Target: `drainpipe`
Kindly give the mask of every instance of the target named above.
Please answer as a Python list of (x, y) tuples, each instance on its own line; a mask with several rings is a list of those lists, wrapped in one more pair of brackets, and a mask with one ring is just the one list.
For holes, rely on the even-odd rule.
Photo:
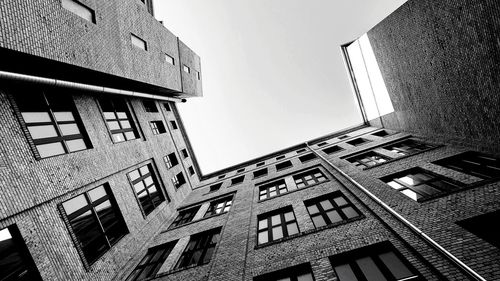
[(321, 155), (316, 151), (310, 147), (308, 141), (304, 144), (317, 156), (324, 161), (331, 167), (335, 170), (364, 193), (377, 203), (384, 209), (390, 213), (398, 220), (402, 223), (409, 228), (435, 249), (441, 253), (453, 263), (463, 270), (464, 272), (475, 280), (480, 281), (488, 281), (476, 272), (435, 241), (414, 225), (397, 212), (368, 190), (352, 178), (337, 167), (327, 159)]
[(146, 98), (174, 102), (186, 102), (186, 99), (182, 98), (168, 97), (145, 93), (141, 92), (137, 92), (119, 89), (100, 86), (86, 84), (55, 79), (22, 74), (3, 71), (0, 71), (0, 79), (5, 79), (40, 84), (59, 87), (73, 89), (88, 91), (106, 94), (112, 94)]

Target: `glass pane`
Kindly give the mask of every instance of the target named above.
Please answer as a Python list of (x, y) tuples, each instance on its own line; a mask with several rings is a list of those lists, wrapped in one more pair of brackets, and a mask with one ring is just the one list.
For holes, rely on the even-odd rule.
[(398, 183), (394, 181), (391, 181), (387, 183), (388, 185), (397, 190), (402, 188), (405, 186), (403, 186)]
[(348, 217), (346, 218), (352, 218), (358, 216), (358, 214), (352, 207), (342, 208), (343, 213)]
[(153, 180), (151, 176), (148, 176), (145, 180), (144, 178), (145, 185), (148, 186), (152, 185), (153, 184)]
[(258, 229), (261, 230), (265, 228), (267, 228), (268, 225), (267, 220), (268, 219), (264, 219), (264, 220), (259, 221), (258, 225)]
[(68, 149), (71, 153), (72, 152), (83, 150), (87, 148), (87, 147), (83, 139), (76, 139), (67, 141), (66, 142), (67, 147), (68, 145)]
[(328, 210), (329, 210), (333, 208), (333, 206), (329, 200), (323, 200), (325, 201), (321, 201), (320, 204), (325, 211)]
[(266, 199), (267, 197), (267, 195), (261, 195), (259, 199), (260, 200)]
[(308, 274), (301, 275), (297, 277), (297, 281), (313, 281), (313, 277), (311, 273), (306, 273)]
[(333, 210), (331, 211), (330, 211), (326, 213), (332, 224), (333, 223), (334, 223), (342, 221), (342, 219), (338, 213), (337, 211)]
[(133, 181), (140, 177), (140, 175), (138, 171), (139, 170), (135, 170), (129, 173), (128, 174), (129, 178)]
[(127, 116), (125, 112), (117, 112), (117, 115), (119, 119), (127, 119)]
[(63, 208), (64, 208), (67, 215), (70, 215), (83, 207), (87, 206), (87, 201), (84, 196), (85, 195), (80, 195), (67, 201), (63, 203), (62, 202)]
[(137, 138), (134, 132), (130, 131), (128, 132), (126, 132), (125, 135), (127, 140), (137, 139), (135, 138)]
[(396, 279), (400, 279), (410, 277), (414, 275), (411, 272), (397, 256), (392, 252), (387, 252), (389, 253), (380, 254), (379, 256), (382, 261), (396, 278)]
[(278, 215), (275, 215), (271, 217), (271, 225), (273, 226), (278, 225), (281, 221), (279, 213)]
[(134, 188), (136, 192), (137, 193), (138, 193), (143, 190), (145, 189), (145, 187), (142, 181), (137, 182), (139, 183), (134, 184)]
[(49, 116), (48, 112), (23, 112), (21, 113), (23, 118), (26, 123), (34, 123), (47, 122), (51, 122), (50, 116)]
[(127, 128), (131, 128), (130, 122), (127, 120), (123, 120), (125, 121), (120, 121), (120, 125), (121, 123), (122, 128), (127, 129)]
[(64, 154), (66, 152), (65, 151), (61, 143), (59, 142), (55, 142), (57, 143), (52, 143), (40, 145), (36, 145), (37, 148), (41, 157), (43, 158), (56, 155)]
[(281, 226), (277, 226), (279, 227), (274, 227), (272, 230), (272, 234), (273, 240), (277, 240), (278, 239), (283, 238), (283, 232)]
[(115, 119), (116, 119), (116, 117), (114, 113), (115, 112), (104, 112), (104, 116), (106, 120)]
[(296, 223), (294, 222), (292, 223), (291, 223), (287, 225), (287, 229), (288, 235), (293, 235), (298, 233), (298, 228)]
[(276, 280), (277, 281), (290, 281), (292, 280), (288, 277), (287, 277), (285, 278), (284, 278)]
[(319, 211), (316, 205), (312, 205), (307, 207), (310, 214), (312, 215), (318, 213)]
[(343, 265), (341, 265), (334, 267), (336, 274), (339, 279), (339, 281), (358, 281), (358, 280), (355, 275), (350, 266), (351, 265), (345, 264)]
[(269, 193), (269, 197), (273, 197), (277, 195), (277, 193), (278, 192), (274, 191)]
[(73, 121), (75, 120), (73, 114), (74, 113), (67, 111), (69, 112), (54, 112), (54, 116), (56, 120), (60, 122), (63, 121)]
[(124, 136), (122, 133), (116, 133), (118, 134), (113, 134), (113, 138), (115, 142), (120, 142), (125, 141)]
[(63, 136), (64, 135), (69, 135), (80, 134), (80, 132), (76, 124), (74, 123), (72, 124), (60, 124), (59, 126), (61, 130)]
[(366, 257), (356, 260), (356, 262), (367, 279), (369, 281), (387, 281), (387, 280), (383, 275), (379, 268), (378, 268), (374, 262), (371, 257)]
[(326, 225), (326, 223), (322, 216), (321, 215), (317, 215), (319, 216), (312, 217), (312, 219), (316, 228), (318, 228), (322, 226)]
[(433, 195), (439, 193), (440, 191), (426, 184), (420, 184), (422, 185), (415, 186), (414, 189), (418, 192), (422, 194), (429, 195)]
[(53, 137), (57, 137), (57, 133), (54, 126), (52, 125), (45, 125), (41, 126), (28, 126), (28, 129), (33, 139), (39, 139)]
[(284, 218), (285, 216), (285, 221), (287, 222), (291, 221), (295, 219), (293, 213), (291, 212), (287, 212), (289, 213), (285, 213)]
[(407, 176), (406, 176), (399, 179), (400, 180), (405, 183), (412, 186), (417, 184), (418, 182), (415, 181), (414, 178), (411, 177), (411, 175)]
[(401, 192), (412, 199), (416, 201), (421, 198), (422, 198), (422, 196), (409, 189), (406, 189), (402, 191)]
[(145, 175), (149, 173), (149, 169), (148, 166), (144, 166), (139, 169), (141, 174), (141, 175)]
[(107, 195), (107, 194), (103, 186), (99, 186), (99, 187), (93, 189), (88, 192), (90, 198), (92, 202), (94, 202), (103, 197)]
[(272, 187), (271, 188), (270, 186), (269, 191), (275, 191), (276, 189), (276, 187), (274, 186)]
[(119, 123), (116, 121), (109, 121), (107, 122), (110, 130), (116, 130), (120, 129)]
[(261, 231), (258, 235), (258, 243), (260, 244), (267, 243), (268, 241), (268, 232), (266, 231), (262, 232)]

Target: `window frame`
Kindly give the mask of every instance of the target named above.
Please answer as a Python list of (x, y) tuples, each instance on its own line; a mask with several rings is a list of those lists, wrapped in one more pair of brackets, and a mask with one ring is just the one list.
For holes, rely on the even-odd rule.
[[(377, 166), (388, 162), (397, 158), (392, 158), (385, 155), (383, 155), (373, 150), (370, 150), (359, 153), (355, 155), (349, 155), (342, 158), (359, 168), (365, 169)], [(366, 164), (366, 163), (378, 160), (373, 160), (362, 162), (358, 162), (361, 160), (366, 160), (368, 156), (369, 157), (373, 157), (375, 156), (381, 159), (383, 159), (386, 161), (380, 162), (375, 163), (377, 164), (371, 165)], [(369, 154), (373, 154), (374, 155), (367, 156), (365, 156)], [(362, 159), (359, 157), (363, 157)], [(355, 159), (357, 160), (352, 160)]]
[[(361, 211), (339, 190), (334, 192), (324, 195), (306, 200), (304, 202), (305, 207), (312, 222), (316, 229), (344, 224), (349, 222), (349, 221), (363, 217)], [(340, 216), (341, 220), (334, 223), (327, 214), (327, 212), (335, 211)], [(357, 214), (358, 216), (348, 217), (343, 210), (347, 208), (352, 208)], [(317, 226), (313, 218), (313, 217), (321, 216), (326, 225)], [(321, 203), (325, 201), (329, 201), (332, 206), (332, 209), (325, 210), (325, 209)], [(318, 212), (311, 215), (310, 207), (315, 205), (318, 211)], [(338, 198), (342, 199), (347, 203), (343, 205), (340, 205), (334, 200)]]
[[(178, 241), (179, 240), (175, 240), (159, 245), (149, 248), (146, 253), (130, 274), (127, 277), (126, 281), (138, 281), (147, 279), (155, 277), (158, 272), (161, 268), (163, 264), (171, 253)], [(139, 278), (147, 267), (154, 266), (147, 275), (140, 279)], [(154, 259), (157, 255), (159, 251), (163, 251), (160, 256), (155, 261)], [(134, 275), (135, 272), (139, 272), (137, 273)]]
[[(126, 176), (130, 183), (133, 192), (136, 198), (137, 202), (144, 217), (146, 217), (150, 214), (156, 209), (164, 202), (170, 203), (170, 199), (163, 185), (160, 180), (154, 167), (152, 162), (140, 166), (129, 171)], [(140, 199), (139, 194), (144, 193), (142, 192), (146, 192), (148, 198), (153, 207), (152, 211), (146, 212), (146, 211)], [(156, 206), (154, 201), (149, 192), (149, 187), (155, 186), (160, 196), (160, 201)], [(134, 186), (140, 182), (143, 184), (144, 188), (138, 194)], [(137, 170), (139, 177), (133, 180), (130, 175), (130, 174)], [(145, 167), (149, 168), (148, 169), (149, 173), (142, 175), (141, 169)], [(152, 184), (148, 186), (145, 180), (150, 176), (152, 180)]]
[[(412, 138), (408, 138), (406, 139), (400, 140), (382, 146), (380, 147), (384, 149), (396, 153), (400, 157), (404, 157), (409, 156), (430, 150), (436, 148), (437, 146)], [(406, 143), (411, 141), (412, 145), (405, 145), (410, 148), (400, 147), (396, 147), (397, 145), (401, 145)]]
[[(131, 109), (128, 100), (122, 97), (101, 97), (96, 99), (101, 115), (110, 136), (113, 143), (116, 144), (121, 143), (125, 143), (129, 141), (133, 141), (141, 138), (141, 134), (139, 132), (139, 128), (135, 118), (133, 117)], [(101, 101), (107, 99), (113, 107), (113, 111), (105, 111), (108, 112), (112, 112), (115, 118), (111, 119), (106, 119), (105, 112), (101, 103)], [(126, 118), (119, 118), (118, 116), (116, 107), (114, 102), (118, 100), (119, 101), (123, 101), (125, 112)], [(132, 139), (125, 139), (121, 141), (116, 141), (113, 135), (119, 133), (123, 134), (125, 136), (125, 132), (132, 132), (136, 138)], [(112, 131), (107, 121), (117, 122), (120, 128)], [(120, 121), (125, 121), (125, 120), (129, 122), (131, 128), (122, 128), (122, 125)]]
[[(344, 148), (338, 145), (333, 145), (328, 147), (327, 147), (321, 150), (325, 153), (325, 154), (330, 155), (341, 152), (341, 151), (345, 150)], [(334, 151), (328, 152), (329, 151), (333, 149), (335, 149)]]
[[(259, 186), (259, 201), (263, 201), (289, 192), (288, 187), (284, 178)], [(276, 195), (271, 196), (271, 192), (276, 192)], [(274, 186), (275, 190), (270, 191)], [(264, 196), (265, 194), (265, 198), (261, 198)]]
[(178, 127), (177, 123), (173, 120), (170, 120), (172, 121), (168, 121), (170, 122), (170, 127), (171, 125), (172, 130), (176, 130), (180, 128)]
[(181, 149), (181, 153), (183, 157), (183, 159), (185, 159), (189, 158), (189, 154), (186, 148), (182, 148), (184, 149)]
[[(215, 192), (219, 190), (222, 186), (223, 183), (221, 182), (217, 183), (216, 183), (209, 186), (209, 192)], [(216, 187), (218, 188), (215, 188)]]
[[(275, 165), (276, 171), (282, 171), (290, 168), (293, 167), (293, 162), (292, 164), (291, 160), (288, 160), (278, 163)], [(284, 166), (285, 165), (287, 166)]]
[[(492, 176), (482, 173), (475, 172), (478, 170), (473, 171), (462, 164), (457, 167), (457, 160), (466, 163), (471, 162), (475, 163), (484, 169), (484, 167), (489, 165), (485, 163), (477, 162), (477, 158), (488, 158), (494, 162), (497, 162), (500, 168), (500, 158), (494, 155), (490, 155), (474, 151), (467, 151), (444, 158), (432, 162), (433, 164), (465, 174), (476, 177), (482, 180), (489, 181), (498, 181), (500, 178), (500, 173), (496, 176)], [(449, 162), (452, 162), (451, 166)]]
[[(293, 179), (297, 189), (307, 188), (307, 187), (326, 182), (330, 181), (329, 180), (328, 176), (321, 169), (317, 167), (314, 167), (316, 168), (306, 170), (292, 175), (292, 179)], [(307, 183), (312, 179), (315, 183)], [(308, 179), (307, 180), (307, 176), (311, 176), (311, 179)], [(324, 178), (322, 177), (326, 178), (324, 180), (320, 180), (320, 178)], [(318, 173), (322, 174), (320, 175), (322, 176), (317, 176)], [(300, 178), (301, 182), (297, 182)], [(302, 184), (305, 186), (300, 186)]]
[[(257, 216), (257, 225), (256, 229), (257, 231), (256, 238), (257, 246), (267, 245), (268, 244), (274, 243), (301, 233), (300, 230), (297, 219), (292, 206), (291, 205), (285, 207), (268, 212)], [(281, 238), (273, 239), (273, 229), (277, 227), (279, 225), (281, 229), (282, 236)], [(295, 223), (297, 229), (297, 233), (291, 234), (288, 233), (287, 225)], [(259, 238), (259, 234), (267, 232), (267, 242), (260, 243)], [(277, 216), (275, 215), (279, 215), (280, 221), (277, 225), (272, 225), (272, 217)], [(291, 212), (293, 216), (293, 220), (286, 221), (285, 214), (289, 213)], [(266, 221), (266, 226), (261, 229), (259, 227), (260, 221)]]
[(155, 120), (149, 122), (151, 130), (152, 130), (153, 135), (158, 135), (163, 134), (167, 132), (165, 127), (162, 121), (160, 120)]
[(361, 146), (368, 143), (372, 142), (373, 141), (362, 137), (357, 137), (357, 138), (347, 141), (344, 142), (355, 147)]
[[(170, 169), (178, 165), (179, 164), (179, 160), (175, 152), (172, 152), (163, 157), (165, 163), (167, 167), (167, 169)], [(174, 157), (169, 157), (172, 156)], [(175, 161), (175, 165), (174, 163)]]
[(316, 159), (318, 158), (315, 154), (311, 152), (311, 153), (300, 156), (297, 158), (302, 162), (300, 163), (305, 163)]
[[(234, 194), (230, 194), (232, 195), (227, 196), (211, 201), (209, 206), (203, 217), (203, 218), (207, 218), (218, 215), (221, 215), (230, 211), (232, 207), (234, 198)], [(217, 204), (222, 204), (220, 203), (224, 204), (219, 208)], [(221, 212), (217, 213), (217, 209), (221, 210)], [(228, 210), (224, 209), (228, 208)]]
[(187, 224), (193, 222), (193, 220), (196, 215), (200, 209), (202, 205), (199, 205), (195, 206), (178, 210), (178, 214), (174, 220), (167, 229), (171, 229), (179, 227)]
[[(221, 227), (216, 228), (201, 232), (190, 236), (190, 239), (184, 250), (176, 263), (174, 267), (175, 270), (179, 270), (185, 268), (204, 265), (205, 264), (209, 264), (216, 252), (216, 248), (220, 241), (222, 235), (221, 231)], [(195, 252), (201, 249), (201, 253), (198, 262), (194, 263), (195, 264), (190, 263), (193, 257)], [(212, 249), (208, 262), (204, 262), (206, 256), (210, 249)], [(190, 249), (190, 245), (194, 240), (194, 245), (193, 249)], [(216, 242), (213, 241), (215, 236), (217, 236)], [(188, 264), (182, 263), (187, 259)], [(200, 244), (206, 244), (201, 246), (200, 248)]]
[(159, 112), (155, 100), (145, 99), (143, 99), (142, 102), (143, 107), (145, 111), (145, 112), (152, 113), (157, 113)]
[(254, 179), (268, 175), (268, 168), (263, 168), (253, 172), (253, 177)]
[(187, 183), (186, 177), (184, 175), (182, 171), (178, 173), (177, 173), (171, 180), (175, 188), (178, 189), (182, 186)]
[(243, 183), (245, 179), (245, 175), (240, 175), (242, 176), (234, 177), (231, 179), (231, 186), (233, 186), (238, 185)]

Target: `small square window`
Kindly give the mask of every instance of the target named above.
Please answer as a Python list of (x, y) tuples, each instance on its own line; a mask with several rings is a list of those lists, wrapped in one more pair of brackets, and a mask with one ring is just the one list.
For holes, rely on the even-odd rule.
[(179, 164), (179, 162), (177, 158), (175, 153), (173, 152), (164, 157), (164, 160), (168, 169), (169, 169)]
[(146, 41), (139, 37), (131, 33), (131, 41), (132, 45), (141, 49), (145, 51), (147, 51), (147, 45)]
[(265, 169), (258, 170), (253, 173), (254, 177), (255, 178), (256, 178), (267, 175), (268, 174), (268, 170), (267, 168), (263, 168)]
[(285, 157), (285, 155), (281, 155), (281, 156), (276, 157), (276, 161), (277, 159), (278, 161), (284, 159)]
[(158, 109), (154, 100), (143, 100), (143, 105), (144, 107), (146, 112), (158, 112)]
[(190, 176), (194, 175), (195, 174), (195, 170), (194, 170), (193, 166), (189, 166), (191, 167), (188, 167), (188, 169)]
[(181, 186), (186, 183), (185, 177), (184, 176), (182, 172), (179, 173), (171, 179), (172, 182), (175, 188), (179, 188)]
[(354, 146), (359, 146), (369, 142), (370, 142), (372, 141), (362, 138), (356, 138), (356, 139), (349, 141), (345, 142), (347, 143)]
[(190, 73), (191, 71), (190, 67), (189, 67), (185, 65), (183, 65), (183, 71), (187, 73)]
[(349, 137), (348, 135), (341, 135), (343, 136), (339, 136), (338, 139), (340, 140), (345, 139)]
[(372, 134), (374, 136), (382, 137), (386, 137), (390, 135), (386, 130), (381, 130)]
[(245, 170), (245, 168), (240, 168), (242, 169), (238, 169), (237, 172), (238, 173), (244, 172)]
[(244, 176), (245, 178), (244, 174), (243, 176), (236, 177), (231, 179), (231, 185), (236, 185), (242, 183), (244, 180)]
[(181, 153), (183, 157), (184, 158), (188, 158), (189, 156), (187, 149), (183, 149), (182, 148)]
[(339, 152), (345, 149), (343, 149), (343, 148), (337, 145), (336, 145), (323, 149), (323, 152), (327, 154), (333, 154), (337, 152)]
[(173, 57), (167, 54), (165, 54), (165, 61), (170, 64), (173, 65), (175, 65), (175, 61)]
[(296, 153), (299, 154), (305, 152), (306, 150), (304, 147), (303, 149), (297, 150)]
[(175, 269), (185, 268), (191, 266), (198, 266), (204, 264), (209, 263), (214, 252), (217, 243), (220, 238), (220, 232), (221, 228), (211, 230), (196, 234), (191, 236), (189, 241), (186, 247), (179, 260), (175, 266)]
[(233, 195), (220, 199), (215, 200), (211, 202), (207, 211), (204, 217), (208, 217), (228, 212), (231, 208), (233, 199)]
[(264, 214), (258, 216), (257, 233), (257, 241), (259, 245), (268, 243), (277, 240), (290, 236), (294, 235), (299, 233), (299, 229), (293, 210), (291, 206), (283, 208)]
[(62, 0), (61, 5), (62, 3), (62, 7), (76, 15), (86, 20), (95, 24), (96, 23), (95, 18), (95, 14), (94, 10), (88, 7), (77, 1), (71, 0)]
[(154, 135), (156, 135), (166, 133), (166, 129), (162, 121), (151, 121), (150, 124), (150, 126)]
[(316, 145), (319, 147), (321, 147), (328, 144), (327, 142), (322, 142)]
[(177, 123), (174, 121), (170, 121), (171, 127), (173, 130), (179, 129), (178, 128)]
[(225, 178), (225, 173), (224, 175), (220, 175), (218, 178), (218, 179), (222, 179)]
[(258, 164), (257, 162), (256, 167), (260, 167), (266, 164), (264, 163), (266, 162), (261, 162), (259, 163)]
[(314, 153), (310, 153), (299, 157), (299, 159), (302, 163), (313, 160), (317, 158), (315, 154)]
[(289, 161), (285, 161), (278, 164), (276, 166), (277, 171), (283, 170), (289, 168), (293, 166), (291, 162), (291, 161), (287, 160)]
[(200, 80), (201, 80), (201, 73), (198, 71), (196, 71), (197, 75), (197, 79)]
[(213, 192), (218, 191), (221, 187), (222, 186), (222, 182), (220, 183), (218, 183), (210, 186), (210, 188), (209, 192)]
[(163, 103), (165, 110), (169, 112), (171, 111), (171, 108), (168, 102), (167, 103)]

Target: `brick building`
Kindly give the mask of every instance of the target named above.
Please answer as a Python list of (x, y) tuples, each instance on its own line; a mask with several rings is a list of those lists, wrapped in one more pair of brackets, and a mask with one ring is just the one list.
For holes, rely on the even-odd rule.
[[(154, 18), (151, 0), (72, 1), (1, 1), (0, 5), (0, 119), (2, 125), (0, 131), (0, 280), (319, 280), (500, 280), (500, 232), (495, 227), (500, 217), (500, 172), (498, 112), (498, 78), (500, 5), (494, 1), (409, 1), (367, 33), (393, 110), (370, 119), (364, 106), (365, 123), (202, 176), (175, 104), (188, 98), (202, 95), (200, 58)], [(363, 105), (363, 88), (350, 48), (357, 40), (343, 47), (355, 92)]]

